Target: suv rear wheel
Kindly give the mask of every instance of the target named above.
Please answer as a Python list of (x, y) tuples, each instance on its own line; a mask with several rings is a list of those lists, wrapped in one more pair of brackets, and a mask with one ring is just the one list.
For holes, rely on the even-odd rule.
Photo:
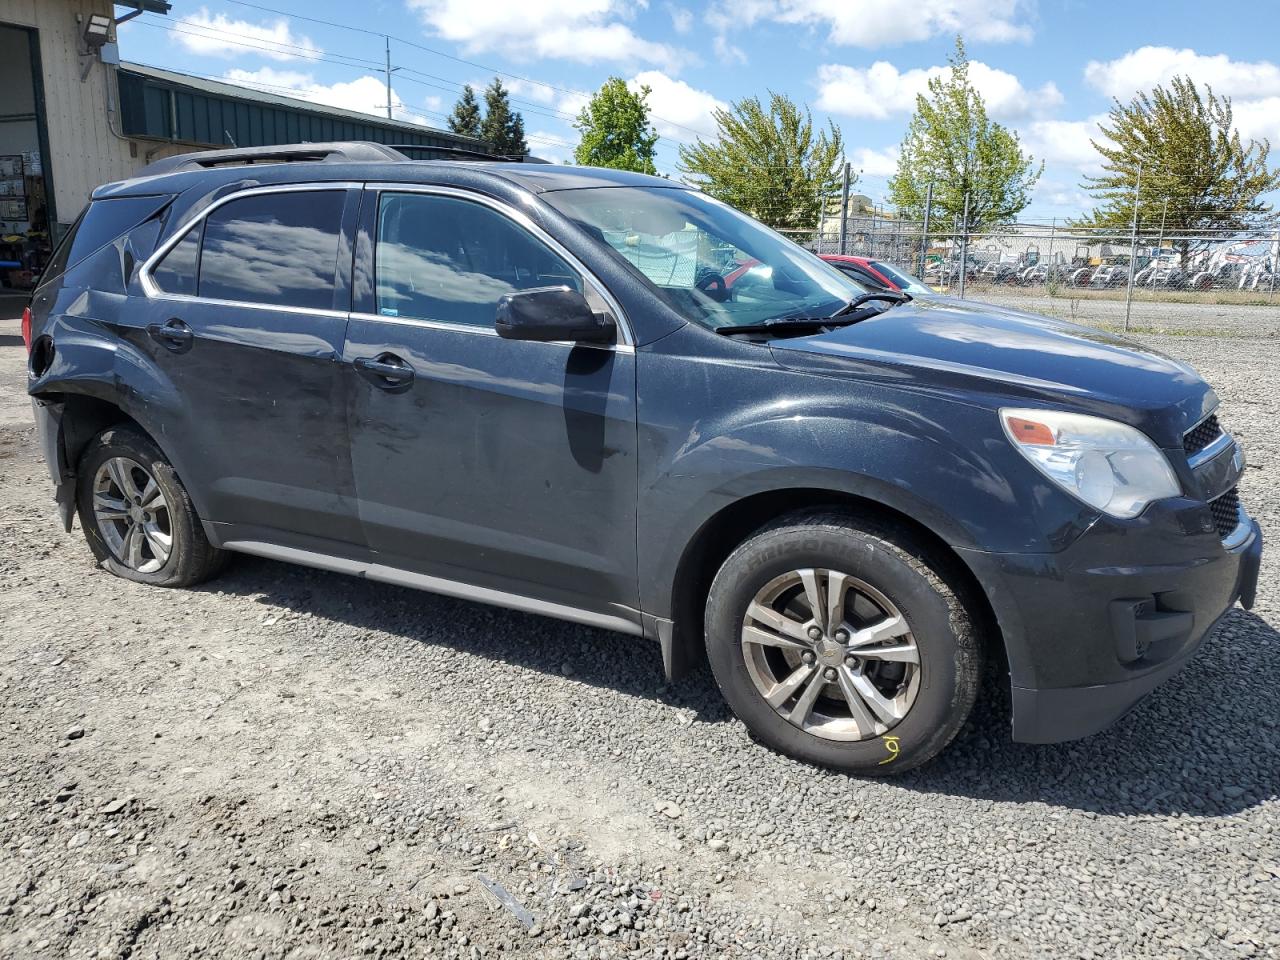
[(926, 548), (907, 533), (842, 514), (807, 514), (791, 516), (749, 538), (726, 559), (711, 587), (705, 623), (709, 660), (718, 683), (733, 712), (768, 746), (802, 760), (866, 775), (890, 775), (929, 761), (951, 741), (972, 709), (981, 678), (981, 647), (971, 615)]
[(103, 431), (89, 443), (78, 464), (77, 498), (80, 521), (92, 553), (105, 568), (123, 578), (156, 585), (178, 587), (191, 586), (216, 574), (224, 565), (226, 554), (209, 543), (189, 498), (178, 477), (153, 441), (135, 428), (117, 425)]

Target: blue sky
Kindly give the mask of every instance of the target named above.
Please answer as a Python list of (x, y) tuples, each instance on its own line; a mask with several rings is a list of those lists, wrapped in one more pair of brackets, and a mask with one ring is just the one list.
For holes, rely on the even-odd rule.
[[(714, 132), (711, 109), (739, 98), (780, 90), (809, 105), (818, 121), (838, 124), (863, 192), (880, 202), (916, 93), (948, 57), (956, 32), (964, 34), (977, 83), (994, 117), (1019, 132), (1025, 146), (1047, 166), (1028, 216), (1045, 219), (1078, 213), (1087, 202), (1078, 185), (1097, 160), (1088, 141), (1111, 99), (1186, 72), (1233, 98), (1241, 134), (1280, 144), (1280, 56), (1258, 10), (1276, 1), (1218, 0), (1207, 17), (1205, 3), (1175, 0), (1156, 5), (1080, 0), (736, 0), (694, 5), (656, 0), (307, 0), (174, 0), (171, 16), (144, 15), (119, 31), (123, 58), (375, 113), (387, 98), (381, 71), (385, 33), (392, 38), (393, 96), (397, 116), (441, 127), (462, 83), (484, 84), (500, 70), (524, 118), (533, 153), (554, 160), (568, 159), (577, 136), (570, 123), (588, 92), (612, 74), (650, 86), (661, 172), (677, 173), (678, 144)], [(324, 19), (365, 32), (315, 22)]]

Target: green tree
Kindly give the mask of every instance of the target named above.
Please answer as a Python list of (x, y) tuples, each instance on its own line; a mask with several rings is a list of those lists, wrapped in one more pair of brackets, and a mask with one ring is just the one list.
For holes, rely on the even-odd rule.
[(1030, 202), (1032, 190), (1044, 168), (1022, 150), (1018, 135), (988, 118), (983, 99), (969, 79), (969, 64), (962, 38), (957, 35), (955, 52), (949, 59), (949, 73), (929, 80), (927, 95), (917, 95), (916, 108), (901, 146), (896, 174), (889, 182), (890, 196), (899, 209), (909, 216), (922, 217), (930, 184), (933, 188), (933, 220), (952, 223), (962, 217), (968, 196), (968, 229), (981, 230), (1012, 222)]
[(509, 157), (521, 157), (529, 151), (525, 140), (523, 119), (520, 113), (511, 108), (508, 91), (496, 76), (485, 90), (485, 115), (480, 127), (480, 136), (496, 154)]
[(638, 92), (631, 91), (620, 77), (610, 77), (592, 97), (573, 124), (580, 134), (580, 142), (574, 150), (574, 159), (577, 164), (620, 169), (656, 175), (654, 159), (658, 135), (649, 121), (650, 110), (647, 100), (652, 88), (643, 85)]
[(477, 138), (481, 137), (482, 116), (479, 104), (472, 86), (468, 84), (463, 86), (463, 91), (447, 120), (448, 128), (454, 133)]
[(843, 150), (842, 138), (834, 123), (816, 131), (809, 111), (783, 95), (771, 92), (767, 109), (758, 98), (741, 99), (727, 110), (717, 109), (713, 114), (718, 129), (716, 141), (708, 142), (698, 138), (693, 145), (679, 147), (680, 167), (693, 183), (711, 195), (776, 228), (815, 228), (824, 195), (839, 185), (838, 162)]
[(1162, 223), (1185, 269), (1194, 251), (1208, 245), (1211, 241), (1191, 239), (1197, 234), (1221, 237), (1228, 231), (1267, 228), (1277, 222), (1277, 213), (1260, 196), (1280, 187), (1280, 170), (1268, 169), (1269, 142), (1249, 140), (1246, 146), (1234, 126), (1230, 98), (1218, 98), (1207, 85), (1203, 97), (1190, 77), (1174, 76), (1169, 88), (1158, 85), (1149, 93), (1140, 93), (1125, 105), (1116, 99), (1101, 130), (1106, 142), (1091, 141), (1103, 158), (1103, 174), (1087, 177), (1082, 185), (1099, 204), (1076, 225), (1130, 231), (1137, 201), (1139, 226), (1151, 229)]

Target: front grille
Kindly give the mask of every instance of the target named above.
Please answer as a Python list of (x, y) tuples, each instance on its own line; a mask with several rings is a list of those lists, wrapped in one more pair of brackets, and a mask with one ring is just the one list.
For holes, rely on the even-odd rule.
[(1191, 456), (1206, 448), (1217, 439), (1222, 432), (1216, 415), (1211, 415), (1185, 434), (1183, 440), (1184, 449), (1187, 455)]
[(1221, 538), (1226, 538), (1235, 530), (1240, 521), (1240, 505), (1237, 488), (1232, 488), (1218, 497), (1208, 502), (1218, 532)]

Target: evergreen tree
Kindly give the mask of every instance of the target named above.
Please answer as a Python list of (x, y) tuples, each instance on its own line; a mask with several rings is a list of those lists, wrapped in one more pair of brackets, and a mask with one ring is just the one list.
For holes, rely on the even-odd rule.
[(485, 115), (480, 127), (480, 136), (495, 154), (515, 158), (522, 156), (528, 152), (528, 146), (525, 140), (522, 116), (511, 108), (508, 91), (496, 76), (485, 92)]
[(472, 86), (468, 84), (463, 87), (463, 91), (447, 121), (449, 130), (454, 133), (477, 138), (481, 137), (482, 116), (479, 104)]

